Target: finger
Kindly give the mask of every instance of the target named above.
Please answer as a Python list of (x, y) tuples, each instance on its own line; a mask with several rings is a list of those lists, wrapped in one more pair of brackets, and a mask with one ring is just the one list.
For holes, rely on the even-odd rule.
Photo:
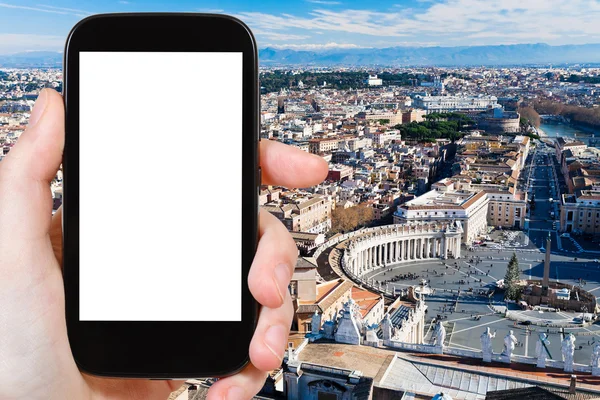
[(270, 212), (260, 209), (260, 224), (259, 231), (260, 239), (248, 278), (249, 289), (256, 300), (264, 306), (275, 308), (282, 306), (293, 273), (298, 251), (294, 241), (283, 224), (274, 216)]
[(207, 395), (206, 400), (246, 400), (250, 399), (260, 391), (264, 384), (267, 376), (267, 372), (261, 371), (251, 364), (249, 364), (240, 373), (220, 380), (210, 387)]
[(262, 171), (262, 183), (266, 185), (280, 185), (291, 188), (301, 188), (315, 185), (323, 181), (327, 175), (328, 171), (328, 163), (320, 156), (305, 152), (297, 148), (274, 141), (265, 140), (260, 142), (260, 160)]
[(60, 206), (52, 217), (51, 225), (50, 230), (50, 238), (54, 254), (60, 266), (62, 267), (62, 206)]
[(17, 143), (0, 164), (0, 214), (3, 224), (0, 230), (9, 229), (12, 239), (29, 239), (46, 237), (50, 228), (52, 204), (49, 182), (56, 174), (61, 162), (64, 144), (64, 106), (62, 97), (55, 91), (50, 89), (43, 89), (40, 94), (32, 112), (28, 128), (20, 137)]
[(89, 375), (87, 374), (81, 374), (88, 384), (93, 394), (93, 398), (119, 399), (142, 400), (163, 400), (167, 398), (169, 394), (178, 389), (186, 381), (178, 380), (155, 380), (133, 379), (107, 378)]
[(294, 312), (290, 293), (286, 291), (286, 298), (284, 303), (281, 307), (277, 308), (262, 307), (260, 312), (259, 319), (254, 335), (251, 342), (249, 351), (251, 363), (260, 370), (267, 371), (277, 368), (281, 365), (285, 349), (287, 348), (287, 342)]

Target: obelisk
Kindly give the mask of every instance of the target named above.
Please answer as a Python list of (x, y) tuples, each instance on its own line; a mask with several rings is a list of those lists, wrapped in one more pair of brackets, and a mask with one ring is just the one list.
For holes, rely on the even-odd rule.
[(550, 269), (551, 244), (551, 234), (549, 231), (546, 243), (546, 249), (544, 267), (543, 277), (542, 284), (542, 296), (547, 296), (548, 294), (549, 281)]

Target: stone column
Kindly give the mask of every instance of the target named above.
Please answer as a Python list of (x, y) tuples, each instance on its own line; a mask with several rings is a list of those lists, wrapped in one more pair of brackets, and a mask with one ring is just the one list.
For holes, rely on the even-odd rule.
[(401, 241), (397, 240), (396, 239), (395, 245), (396, 249), (395, 258), (395, 262), (400, 261), (400, 247)]
[(441, 239), (441, 254), (443, 259), (447, 259), (447, 242), (448, 238), (444, 236)]
[(361, 275), (364, 270), (364, 268), (365, 250), (361, 251), (359, 259), (359, 269), (361, 273)]
[(419, 240), (420, 239), (416, 238), (414, 240), (414, 247), (413, 249), (414, 253), (413, 258), (415, 259), (419, 259), (419, 250), (418, 252), (419, 246)]
[(383, 248), (383, 263), (386, 264), (388, 263), (388, 243), (384, 243)]
[(461, 256), (461, 241), (460, 236), (456, 238), (456, 252), (455, 256), (456, 258), (460, 258)]

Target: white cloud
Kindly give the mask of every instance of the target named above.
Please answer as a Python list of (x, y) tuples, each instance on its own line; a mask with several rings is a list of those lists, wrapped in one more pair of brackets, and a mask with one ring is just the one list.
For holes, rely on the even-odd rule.
[(76, 13), (81, 14), (91, 14), (93, 13), (84, 10), (68, 8), (58, 7), (53, 6), (44, 4), (39, 4), (36, 6), (42, 7), (53, 10)]
[(315, 32), (325, 32), (319, 42), (329, 41), (333, 42), (350, 40), (359, 45), (364, 44), (372, 45), (374, 37), (390, 42), (392, 38), (403, 38), (402, 42), (426, 42), (435, 45), (468, 45), (530, 43), (546, 42), (550, 44), (585, 43), (600, 42), (600, 0), (442, 0), (437, 2), (422, 0), (420, 9), (395, 7), (389, 12), (349, 9), (334, 11), (323, 9), (314, 9), (306, 15), (275, 14), (256, 12), (242, 12), (238, 16), (253, 28), (266, 32), (276, 32), (294, 35), (315, 37)]
[(64, 49), (66, 37), (61, 36), (28, 34), (0, 34), (0, 54), (9, 54), (18, 52), (42, 50), (61, 51)]
[(78, 12), (70, 11), (65, 10), (67, 9), (53, 8), (55, 7), (49, 8), (47, 6), (43, 6), (47, 8), (39, 7), (35, 7), (19, 5), (4, 3), (0, 3), (0, 7), (3, 8), (18, 9), (32, 11), (50, 13), (68, 15), (73, 15), (81, 17), (85, 17), (89, 15), (89, 13), (77, 11)]
[(264, 38), (265, 39), (280, 41), (287, 40), (303, 40), (311, 37), (307, 35), (302, 35), (282, 33), (279, 32), (267, 31), (257, 29), (253, 29), (252, 32), (260, 39)]
[(265, 47), (269, 47), (286, 49), (301, 50), (315, 50), (338, 49), (344, 49), (365, 48), (369, 47), (348, 43), (341, 43), (329, 42), (331, 43), (319, 44), (266, 44)]

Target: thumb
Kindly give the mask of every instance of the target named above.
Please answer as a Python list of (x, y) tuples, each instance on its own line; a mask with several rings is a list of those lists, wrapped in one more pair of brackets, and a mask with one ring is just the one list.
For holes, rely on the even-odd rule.
[(9, 153), (0, 164), (0, 237), (7, 239), (31, 239), (45, 237), (48, 233), (51, 221), (52, 201), (49, 183), (54, 177), (61, 163), (64, 144), (64, 105), (62, 96), (52, 89), (44, 89), (40, 93), (31, 114), (28, 128), (20, 137)]

